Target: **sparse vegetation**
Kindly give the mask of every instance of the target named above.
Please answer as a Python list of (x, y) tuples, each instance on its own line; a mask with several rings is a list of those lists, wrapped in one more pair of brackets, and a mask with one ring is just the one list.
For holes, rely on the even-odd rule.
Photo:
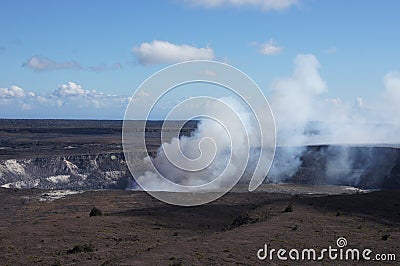
[(77, 245), (75, 246), (71, 249), (67, 250), (68, 255), (69, 254), (73, 254), (82, 253), (93, 252), (94, 250), (94, 246), (93, 248), (92, 244), (86, 244), (82, 245)]
[(249, 214), (244, 214), (246, 215), (241, 215), (235, 218), (231, 225), (224, 228), (223, 230), (231, 230), (231, 229), (239, 227), (246, 224), (249, 224), (257, 222), (260, 219), (251, 217), (250, 218)]
[(284, 212), (293, 212), (293, 208), (292, 204), (289, 204), (284, 210)]
[(102, 216), (103, 214), (103, 212), (95, 207), (93, 207), (92, 210), (91, 210), (89, 215), (90, 217), (95, 216)]
[(179, 260), (170, 264), (168, 265), (173, 266), (182, 266), (183, 265), (182, 261)]

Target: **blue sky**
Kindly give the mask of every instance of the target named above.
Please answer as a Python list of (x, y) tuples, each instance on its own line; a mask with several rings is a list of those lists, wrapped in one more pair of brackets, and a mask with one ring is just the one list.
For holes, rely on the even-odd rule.
[(101, 118), (122, 119), (127, 102), (134, 91), (148, 76), (172, 63), (187, 59), (212, 59), (229, 63), (250, 75), (260, 86), (267, 97), (272, 93), (272, 88), (275, 81), (292, 75), (294, 59), (300, 54), (313, 54), (320, 64), (319, 73), (327, 84), (328, 90), (322, 97), (339, 99), (353, 103), (359, 96), (366, 102), (373, 102), (384, 90), (384, 78), (387, 73), (400, 70), (400, 15), (400, 2), (395, 0), (374, 1), (258, 0), (249, 1), (211, 0), (117, 1), (61, 1), (34, 1), (2, 0), (1, 5), (0, 31), (0, 117), (21, 118)]

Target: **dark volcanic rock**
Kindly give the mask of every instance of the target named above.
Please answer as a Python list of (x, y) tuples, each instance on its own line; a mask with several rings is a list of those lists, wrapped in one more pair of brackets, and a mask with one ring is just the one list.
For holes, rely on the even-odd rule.
[[(318, 146), (308, 146), (300, 158), (301, 164), (295, 175), (285, 180), (287, 182), (322, 185), (323, 184), (342, 185), (353, 186), (368, 189), (378, 189), (382, 188), (389, 189), (396, 189), (400, 188), (400, 148), (394, 147), (354, 146), (324, 145)], [(284, 152), (284, 148), (278, 148), (276, 153)]]

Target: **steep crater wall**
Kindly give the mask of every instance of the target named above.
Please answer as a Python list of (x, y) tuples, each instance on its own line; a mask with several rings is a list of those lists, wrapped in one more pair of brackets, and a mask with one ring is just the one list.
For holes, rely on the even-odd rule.
[(131, 176), (125, 162), (123, 152), (119, 153), (108, 153), (93, 155), (54, 156), (26, 159), (12, 159), (0, 161), (0, 185), (4, 187), (15, 188), (34, 188), (32, 187), (47, 189), (77, 189), (81, 190), (92, 189), (122, 189), (126, 187), (127, 179)]
[[(265, 182), (284, 182), (314, 185), (346, 185), (366, 189), (400, 189), (400, 149), (392, 147), (369, 147), (361, 146), (357, 147), (320, 145), (322, 146), (313, 146), (303, 147), (304, 151), (298, 159), (300, 163), (296, 170), (291, 174), (276, 178), (271, 172)], [(100, 154), (80, 155), (70, 155), (64, 156), (52, 155), (34, 158), (0, 160), (0, 186), (11, 188), (71, 189), (76, 190), (107, 189), (124, 189), (128, 187), (134, 188), (135, 184), (126, 164), (123, 152), (105, 152)], [(280, 158), (287, 152), (287, 148), (277, 147), (276, 158)], [(143, 162), (137, 162), (138, 166)]]

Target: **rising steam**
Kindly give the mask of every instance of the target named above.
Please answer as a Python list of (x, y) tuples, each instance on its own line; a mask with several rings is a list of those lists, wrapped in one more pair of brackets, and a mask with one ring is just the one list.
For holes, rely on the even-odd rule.
[(327, 91), (327, 85), (318, 72), (320, 65), (314, 55), (298, 55), (294, 62), (294, 71), (292, 77), (276, 81), (273, 87), (273, 95), (271, 99), (271, 106), (276, 120), (277, 132), (277, 141), (278, 149), (269, 176), (269, 181), (283, 182), (296, 174), (303, 163), (301, 159), (306, 151), (306, 147), (310, 145), (330, 145), (317, 156), (327, 158), (322, 164), (315, 166), (320, 168), (321, 177), (325, 176), (327, 184), (336, 184), (358, 185), (361, 177), (366, 170), (376, 169), (379, 159), (367, 148), (363, 149), (364, 154), (357, 154), (350, 148), (359, 145), (369, 147), (386, 145), (391, 146), (400, 144), (400, 136), (398, 135), (400, 124), (396, 114), (399, 110), (400, 102), (400, 75), (396, 73), (388, 73), (384, 79), (385, 90), (374, 105), (367, 106), (360, 97), (351, 105), (342, 102), (339, 98), (333, 99), (327, 99), (323, 96)]
[[(244, 173), (255, 166), (259, 157), (260, 135), (256, 122), (251, 110), (234, 98), (229, 97), (220, 99), (212, 103), (207, 104), (205, 113), (213, 117), (219, 117), (224, 120), (206, 118), (200, 120), (196, 130), (188, 137), (173, 138), (170, 142), (164, 142), (158, 151), (155, 158), (146, 157), (146, 164), (154, 164), (160, 174), (148, 171), (142, 176), (138, 177), (138, 181), (146, 184), (147, 189), (152, 190), (170, 190), (170, 186), (160, 187), (162, 176), (177, 184), (185, 186), (200, 186), (214, 181), (213, 189), (218, 189), (225, 188), (231, 183), (232, 179), (238, 180)], [(231, 108), (235, 112), (229, 112), (220, 108), (220, 102)], [(152, 180), (150, 184), (145, 182)]]
[[(326, 183), (358, 185), (364, 170), (376, 168), (379, 162), (368, 153), (358, 154), (348, 148), (357, 145), (375, 146), (380, 145), (396, 145), (400, 143), (398, 114), (400, 110), (400, 73), (391, 72), (384, 77), (385, 90), (375, 104), (366, 105), (360, 97), (353, 104), (347, 104), (338, 99), (327, 99), (325, 95), (328, 90), (328, 86), (319, 73), (320, 64), (314, 55), (297, 55), (294, 61), (293, 76), (275, 81), (272, 86), (272, 94), (269, 100), (275, 118), (277, 134), (277, 151), (266, 182), (285, 182), (298, 173), (302, 163), (302, 157), (307, 155), (307, 145), (328, 145), (326, 149), (317, 151), (326, 158), (319, 166), (324, 173)], [(160, 173), (164, 174), (174, 183), (190, 186), (197, 186), (211, 182), (223, 172), (226, 177), (215, 183), (215, 188), (224, 187), (224, 180), (236, 179), (248, 180), (257, 162), (261, 135), (257, 129), (256, 121), (250, 110), (241, 102), (233, 98), (219, 99), (233, 108), (237, 117), (242, 122), (238, 126), (237, 120), (226, 117), (223, 124), (211, 119), (201, 119), (196, 130), (188, 137), (175, 138), (162, 144), (154, 158), (146, 157), (145, 164), (153, 163)], [(209, 156), (194, 162), (192, 166), (200, 168), (213, 158), (212, 163), (198, 171), (188, 172), (176, 167), (169, 162), (168, 158), (176, 158), (178, 165), (180, 158), (198, 158), (201, 154)], [(171, 190), (168, 186), (160, 187), (158, 174), (147, 170), (138, 179), (148, 187), (158, 190)], [(222, 111), (208, 104), (205, 111), (215, 114)], [(235, 134), (227, 133), (226, 128), (231, 129)], [(247, 164), (243, 170), (241, 165), (244, 160)], [(232, 142), (240, 143), (232, 148)]]

